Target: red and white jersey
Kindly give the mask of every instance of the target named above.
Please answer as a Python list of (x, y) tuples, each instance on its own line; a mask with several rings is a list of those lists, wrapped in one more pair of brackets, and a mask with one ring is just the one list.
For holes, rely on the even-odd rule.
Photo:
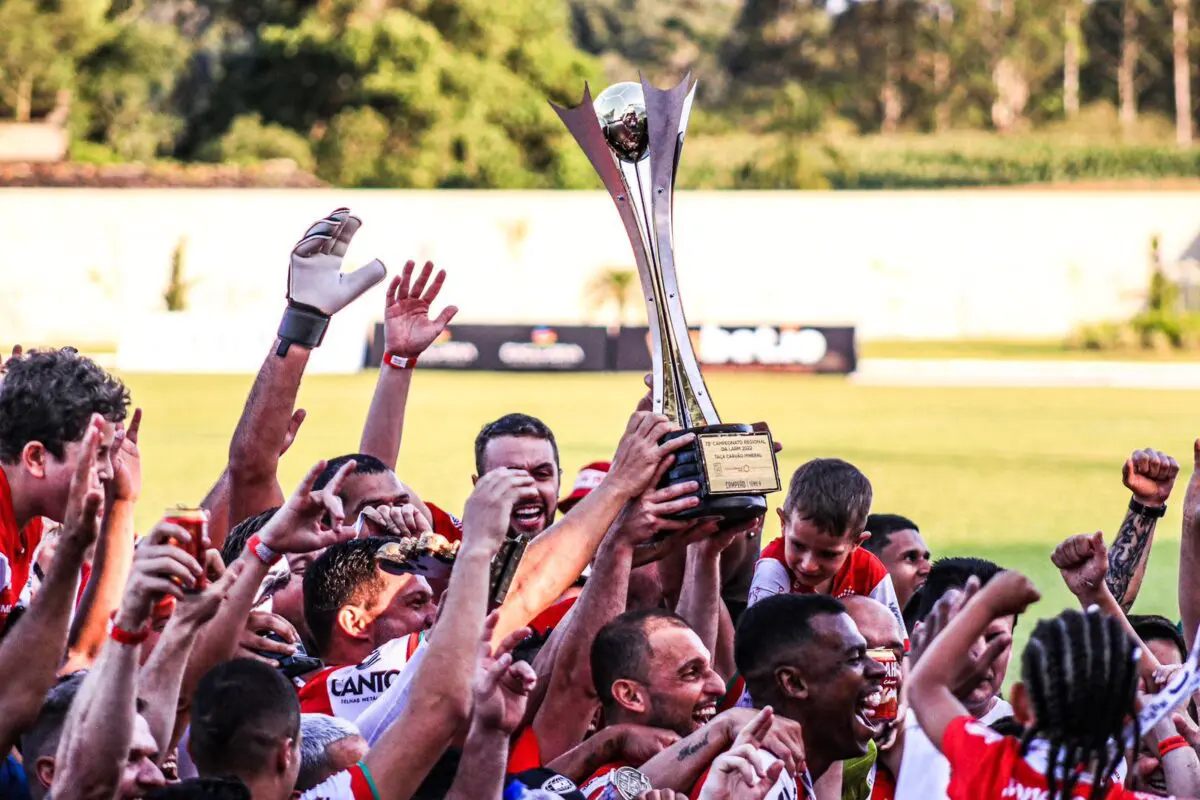
[[(947, 729), (943, 738), (943, 752), (950, 765), (951, 773), (948, 795), (951, 800), (1047, 800), (1049, 793), (1045, 772), (1048, 766), (1045, 756), (1035, 751), (1021, 757), (1019, 739), (1004, 736), (969, 716), (963, 716), (954, 720)], [(1107, 800), (1151, 800), (1151, 795), (1126, 790), (1119, 783), (1110, 787), (1106, 795)], [(1077, 800), (1087, 800), (1092, 797), (1091, 776), (1086, 772), (1081, 774), (1071, 794)]]
[(4, 472), (0, 468), (0, 630), (4, 627), (8, 617), (16, 607), (29, 579), (35, 552), (41, 540), (43, 532), (43, 519), (35, 516), (22, 530), (18, 528), (12, 500), (11, 490)]
[[(838, 598), (857, 595), (870, 597), (885, 605), (894, 615), (902, 631), (906, 631), (902, 614), (891, 578), (883, 564), (875, 555), (858, 546), (850, 554), (833, 579), (828, 594)], [(778, 538), (765, 547), (756, 565), (748, 598), (748, 606), (752, 606), (764, 598), (778, 594), (814, 594), (812, 588), (796, 580), (786, 564), (784, 538)]]
[(421, 643), (421, 633), (415, 633), (390, 641), (375, 650), (361, 664), (329, 667), (314, 674), (298, 691), (302, 712), (325, 714), (353, 721), (382, 694), (387, 690), (409, 662)]
[(380, 800), (360, 762), (347, 770), (337, 773), (301, 795), (301, 800)]

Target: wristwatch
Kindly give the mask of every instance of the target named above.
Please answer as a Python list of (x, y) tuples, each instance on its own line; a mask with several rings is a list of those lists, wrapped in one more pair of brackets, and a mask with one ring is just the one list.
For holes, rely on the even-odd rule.
[(641, 772), (633, 767), (624, 766), (618, 768), (611, 774), (609, 786), (603, 797), (611, 797), (615, 800), (634, 800), (646, 792), (650, 791), (653, 787), (649, 779)]
[(1167, 512), (1167, 508), (1165, 504), (1157, 507), (1146, 506), (1135, 499), (1131, 499), (1129, 505), (1129, 510), (1139, 516), (1152, 519), (1161, 519)]

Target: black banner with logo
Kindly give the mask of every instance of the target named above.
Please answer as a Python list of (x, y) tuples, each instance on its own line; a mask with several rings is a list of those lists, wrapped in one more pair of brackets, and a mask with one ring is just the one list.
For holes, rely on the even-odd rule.
[[(420, 357), (421, 368), (497, 371), (599, 371), (608, 370), (646, 372), (651, 369), (648, 327), (624, 327), (613, 338), (603, 327), (579, 326), (457, 325), (451, 327)], [(704, 368), (766, 370), (828, 374), (850, 374), (858, 366), (854, 327), (749, 325), (745, 326), (700, 326), (689, 330), (694, 351)], [(366, 367), (379, 365), (384, 353), (383, 325), (378, 323)]]
[[(453, 325), (420, 357), (420, 368), (496, 371), (602, 371), (606, 369), (609, 346), (607, 329), (599, 327), (574, 326)], [(382, 324), (377, 324), (367, 366), (379, 365), (384, 355), (384, 333)]]

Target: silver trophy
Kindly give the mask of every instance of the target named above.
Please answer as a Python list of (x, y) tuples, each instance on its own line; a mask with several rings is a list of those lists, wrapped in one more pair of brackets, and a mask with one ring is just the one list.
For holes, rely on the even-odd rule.
[(587, 85), (580, 106), (570, 109), (553, 106), (594, 167), (616, 205), (633, 249), (648, 312), (653, 370), (652, 395), (655, 410), (697, 436), (696, 445), (679, 452), (664, 480), (664, 486), (694, 479), (700, 483), (700, 506), (680, 514), (678, 518), (723, 517), (729, 525), (766, 514), (765, 494), (781, 489), (771, 436), (765, 425), (722, 424), (706, 387), (691, 342), (676, 277), (673, 235), (673, 205), (675, 181), (695, 88), (688, 76), (671, 90), (657, 90), (646, 81), (618, 83), (601, 92), (593, 102)]

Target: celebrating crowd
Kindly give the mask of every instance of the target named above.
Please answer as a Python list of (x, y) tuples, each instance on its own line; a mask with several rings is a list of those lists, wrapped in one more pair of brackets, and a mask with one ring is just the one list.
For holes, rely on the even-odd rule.
[[(811, 459), (790, 476), (777, 516), (731, 526), (685, 514), (699, 505), (699, 484), (663, 480), (677, 453), (694, 442), (641, 400), (607, 462), (589, 464), (566, 489), (554, 434), (541, 420), (516, 412), (483, 425), (475, 441), (474, 489), (460, 514), (420, 495), (421, 475), (396, 473), (412, 373), (457, 309), (430, 314), (446, 275), (408, 263), (388, 286), (384, 321), (386, 353), (357, 451), (316, 463), (289, 496), (277, 484), (277, 467), (305, 420), (295, 403), (306, 364), (334, 314), (386, 277), (380, 261), (342, 275), (342, 259), (361, 221), (342, 208), (312, 225), (291, 254), (287, 309), (232, 436), (227, 465), (195, 514), (169, 516), (149, 531), (134, 532), (134, 513), (143, 479), (138, 448), (142, 414), (121, 382), (72, 349), (14, 352), (0, 377), (0, 792), (3, 798), (181, 798), (374, 800), (559, 798), (674, 800), (1200, 797), (1200, 734), (1192, 695), (1200, 686), (1192, 650), (1200, 615), (1200, 470), (1186, 488), (1177, 621), (1131, 613), (1179, 467), (1165, 452), (1138, 450), (1124, 464), (1123, 483), (1133, 495), (1117, 535), (1071, 535), (1050, 557), (1081, 608), (1035, 622), (1026, 613), (1040, 597), (1029, 578), (981, 558), (932, 558), (916, 523), (900, 515), (872, 513), (872, 484), (858, 468), (837, 458)], [(1004, 699), (1016, 626), (1032, 631)], [(165, 423), (148, 408), (147, 435)]]

